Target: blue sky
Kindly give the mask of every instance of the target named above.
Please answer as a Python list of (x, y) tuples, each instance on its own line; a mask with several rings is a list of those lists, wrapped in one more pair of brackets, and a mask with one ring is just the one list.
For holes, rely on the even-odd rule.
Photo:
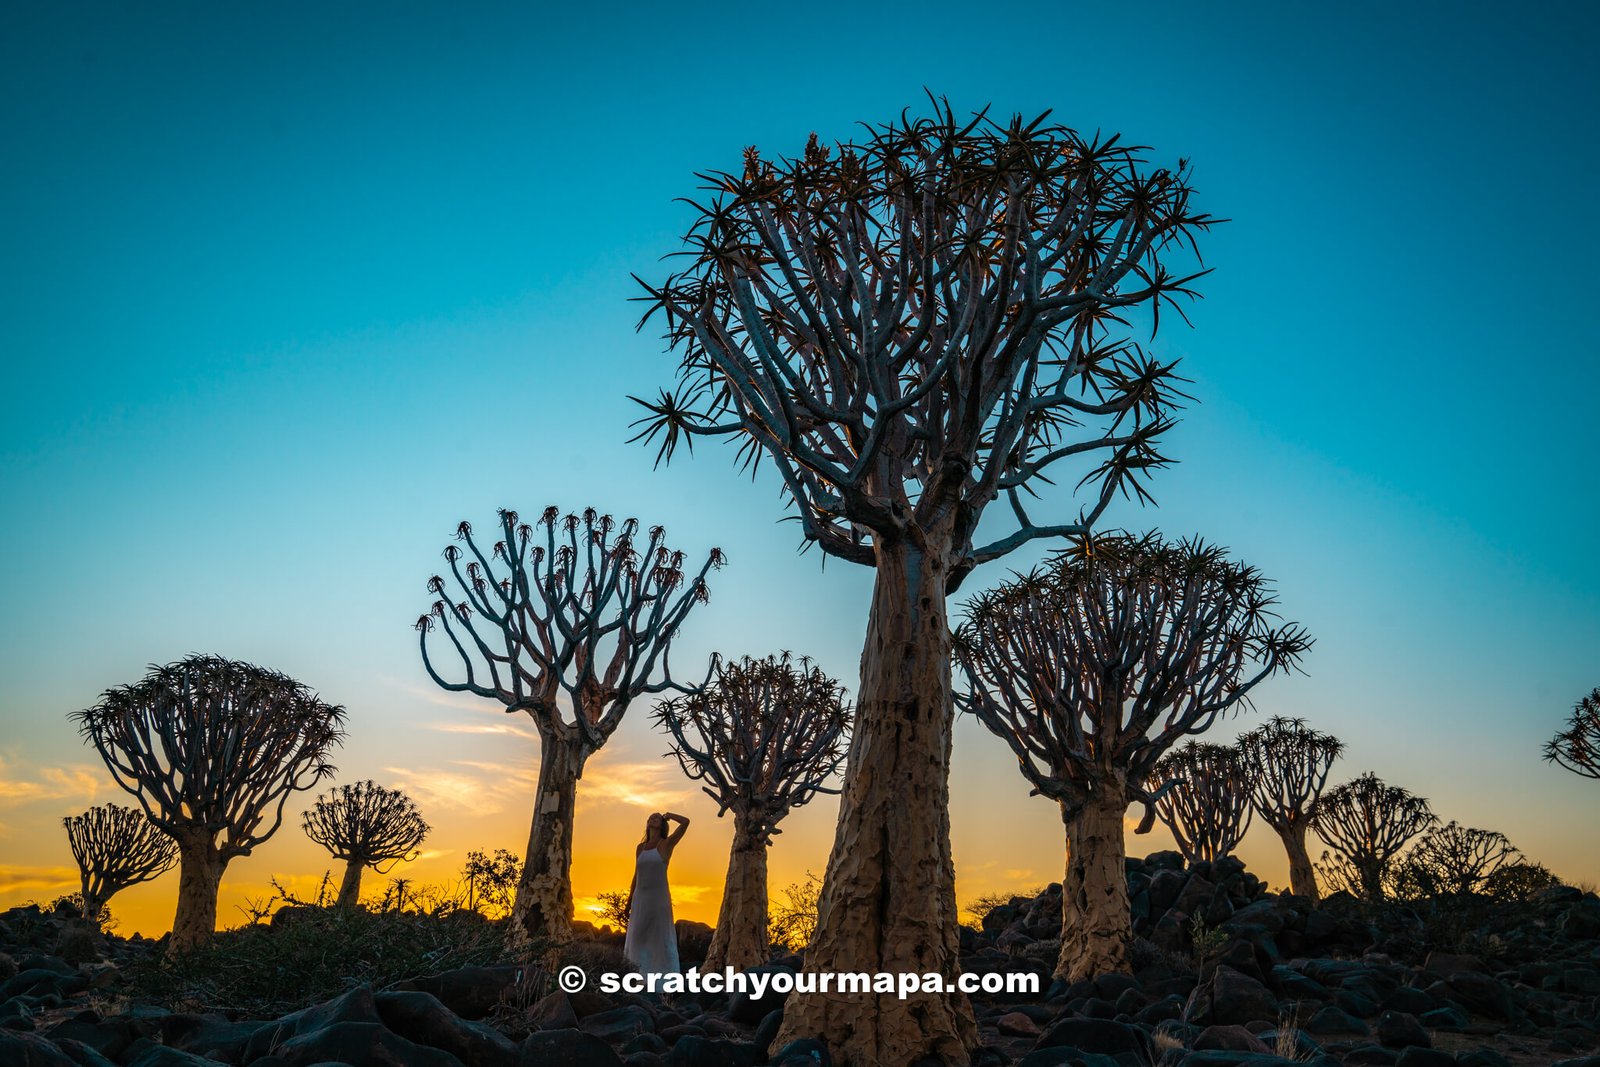
[[(742, 478), (714, 446), (659, 472), (628, 438), (629, 393), (649, 393), (672, 375), (653, 330), (636, 334), (633, 273), (658, 277), (685, 224), (694, 171), (735, 166), (745, 144), (780, 153), (922, 104), (926, 86), (964, 109), (1039, 112), (1192, 159), (1202, 207), (1232, 220), (1205, 239), (1205, 299), (1157, 343), (1184, 364), (1198, 399), (1170, 440), (1180, 465), (1155, 480), (1159, 511), (1121, 510), (1116, 522), (1218, 539), (1277, 579), (1285, 612), (1318, 636), (1306, 673), (1264, 690), (1260, 713), (1303, 714), (1349, 741), (1346, 776), (1368, 769), (1431, 796), (1442, 816), (1501, 830), (1570, 878), (1600, 878), (1593, 785), (1542, 765), (1537, 750), (1578, 696), (1600, 682), (1600, 511), (1590, 406), (1600, 389), (1588, 300), (1595, 240), (1594, 9), (1573, 3), (1516, 15), (1490, 5), (1143, 5), (1134, 19), (1101, 4), (1018, 5), (1006, 26), (976, 24), (970, 5), (811, 5), (800, 18), (755, 5), (595, 8), (547, 16), (528, 4), (452, 11), (441, 5), (42, 5), (8, 12), (0, 43), (0, 357), (1, 524), (11, 563), (0, 629), (0, 848), (16, 866), (59, 866), (65, 849), (37, 827), (86, 803), (65, 768), (96, 773), (64, 716), (154, 662), (200, 650), (259, 660), (293, 673), (353, 710), (345, 770), (394, 778), (482, 760), (501, 740), (428, 729), (448, 709), (428, 693), (408, 625), (427, 603), (423, 585), (457, 520), (489, 521), (496, 507), (594, 506), (663, 523), (692, 554), (718, 543), (731, 555), (710, 606), (686, 628), (681, 663), (724, 652), (808, 651), (849, 681), (857, 661), (869, 576), (797, 551), (774, 484)], [(957, 858), (1024, 851), (1042, 882), (1059, 847), (1059, 822), (1024, 790), (995, 742), (964, 725), (956, 764)], [(654, 761), (664, 746), (636, 715), (615, 743), (621, 758)], [(517, 845), (526, 815), (511, 797), (497, 831)], [(994, 847), (978, 824), (1007, 828)]]

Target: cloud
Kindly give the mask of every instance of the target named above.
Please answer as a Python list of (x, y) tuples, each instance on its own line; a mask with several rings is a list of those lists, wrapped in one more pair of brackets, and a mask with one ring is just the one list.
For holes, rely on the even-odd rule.
[(578, 794), (578, 807), (580, 811), (599, 804), (623, 804), (651, 811), (658, 811), (693, 796), (676, 763), (639, 762), (635, 763), (606, 763), (587, 770)]
[(70, 892), (79, 888), (79, 874), (75, 869), (61, 866), (48, 867), (0, 866), (0, 893), (8, 893), (26, 890), (44, 890)]
[(435, 731), (460, 734), (481, 735), (513, 736), (537, 742), (538, 737), (537, 731), (530, 727), (508, 721), (499, 723), (473, 723), (441, 722), (427, 724), (427, 728)]
[(1004, 875), (1008, 880), (1021, 880), (1033, 876), (1034, 872), (1031, 868), (1027, 869), (1021, 869), (1013, 868), (1005, 870)]
[(106, 786), (106, 773), (103, 768), (87, 764), (71, 764), (61, 767), (27, 768), (34, 773), (29, 773), (12, 760), (0, 754), (0, 802), (19, 804), (79, 797), (91, 805)]

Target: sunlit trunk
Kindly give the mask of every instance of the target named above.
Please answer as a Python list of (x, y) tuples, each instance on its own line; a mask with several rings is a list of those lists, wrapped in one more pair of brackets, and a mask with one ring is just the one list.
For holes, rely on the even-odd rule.
[(1055, 975), (1070, 981), (1129, 970), (1127, 954), (1132, 932), (1125, 863), (1124, 820), (1129, 802), (1122, 783), (1107, 780), (1074, 815), (1062, 804), (1067, 854), (1063, 893), (1062, 942)]
[(576, 788), (587, 756), (580, 744), (547, 734), (542, 737), (536, 800), (529, 840), (509, 922), (511, 938), (518, 943), (567, 941), (571, 936), (573, 901), (570, 878)]
[(1279, 833), (1288, 854), (1290, 891), (1294, 894), (1314, 901), (1320, 898), (1314, 867), (1306, 846), (1307, 824), (1302, 823), (1290, 825)]
[(701, 970), (711, 973), (730, 965), (737, 970), (744, 970), (768, 961), (767, 847), (758, 829), (736, 815), (734, 836), (730, 854), (725, 890), (714, 934)]
[(336, 904), (339, 909), (351, 909), (357, 906), (360, 892), (364, 864), (357, 859), (353, 858), (347, 861), (347, 866), (343, 876)]
[[(958, 930), (948, 808), (953, 709), (950, 694), (950, 642), (945, 603), (948, 545), (930, 545), (921, 550), (899, 541), (876, 546), (876, 582), (863, 655), (856, 715), (836, 831), (819, 906), (819, 923), (804, 960), (807, 972), (889, 972), (939, 975), (952, 984), (959, 972)], [(967, 1064), (977, 1032), (968, 999), (959, 993), (917, 992), (902, 1000), (893, 995), (819, 993), (789, 999), (777, 1045), (798, 1037), (819, 1037), (830, 1047), (837, 1065), (901, 1067), (927, 1055), (952, 1065)]]
[(208, 834), (193, 834), (179, 840), (180, 874), (177, 905), (167, 951), (170, 957), (205, 945), (215, 932), (220, 881), (227, 862), (219, 854)]

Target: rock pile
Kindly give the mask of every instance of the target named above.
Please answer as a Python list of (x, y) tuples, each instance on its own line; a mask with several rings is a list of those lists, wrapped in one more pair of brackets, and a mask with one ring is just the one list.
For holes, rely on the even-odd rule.
[[(1399, 906), (1371, 909), (1340, 895), (1319, 904), (1271, 892), (1234, 860), (1186, 866), (1174, 852), (1127, 861), (1136, 937), (1129, 972), (1072, 984), (1051, 980), (1060, 934), (1061, 886), (996, 907), (962, 937), (962, 966), (973, 973), (1033, 973), (1044, 993), (1024, 998), (979, 995), (972, 998), (983, 1041), (976, 1064), (1027, 1067), (1289, 1067), (1294, 1064), (1420, 1067), (1600, 1066), (1600, 898), (1568, 888), (1553, 889), (1524, 904), (1478, 909), (1472, 924)], [(154, 942), (101, 936), (70, 915), (27, 907), (0, 914), (0, 1064), (9, 1067), (287, 1067), (391, 1065), (398, 1067), (732, 1067), (826, 1065), (827, 1052), (809, 1041), (773, 1047), (783, 1008), (780, 996), (609, 996), (593, 991), (532, 995), (517, 967), (464, 967), (382, 989), (359, 984), (333, 999), (270, 1020), (221, 1011), (177, 1011), (136, 999), (123, 975), (129, 962), (156, 951)], [(792, 956), (766, 966), (794, 972), (802, 961)], [(707, 931), (685, 930), (691, 950)]]

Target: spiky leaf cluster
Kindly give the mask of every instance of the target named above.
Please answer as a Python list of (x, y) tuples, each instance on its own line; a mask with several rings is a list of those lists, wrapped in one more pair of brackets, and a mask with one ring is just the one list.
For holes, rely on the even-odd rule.
[[(680, 357), (678, 386), (647, 403), (638, 439), (658, 443), (658, 463), (699, 435), (738, 442), (743, 463), (772, 460), (809, 542), (840, 558), (871, 565), (873, 542), (950, 521), (955, 561), (951, 588), (973, 567), (1034, 538), (1083, 532), (1119, 492), (1146, 497), (1145, 475), (1167, 463), (1158, 444), (1183, 396), (1173, 364), (1150, 357), (1135, 339), (1134, 312), (1147, 316), (1151, 331), (1203, 270), (1173, 271), (1175, 257), (1196, 265), (1195, 236), (1215, 221), (1192, 207), (1187, 165), (1151, 167), (1143, 149), (1038, 118), (960, 120), (937, 99), (932, 116), (863, 127), (858, 139), (828, 147), (814, 135), (798, 157), (768, 158), (749, 148), (741, 170), (700, 175), (710, 198), (696, 203), (679, 270), (648, 291), (646, 321), (660, 312), (669, 344)], [(1035, 525), (1022, 503), (1055, 464), (1070, 458), (1080, 463), (1074, 477), (1096, 490), (1075, 522)], [(1006, 494), (1018, 520), (1013, 532), (983, 545), (972, 542), (984, 506)]]
[(82, 814), (63, 819), (71, 851), (80, 870), (84, 896), (103, 903), (122, 889), (155, 878), (172, 867), (178, 860), (177, 843), (153, 824), (140, 809), (113, 804), (94, 806)]
[(1173, 836), (1181, 853), (1191, 862), (1212, 862), (1233, 853), (1250, 825), (1255, 772), (1236, 747), (1230, 746), (1190, 741), (1161, 759), (1156, 765), (1152, 780), (1157, 786), (1156, 812)]
[(1304, 628), (1279, 621), (1270, 584), (1255, 568), (1230, 560), (1223, 548), (1193, 538), (1170, 542), (1153, 533), (1142, 536), (1110, 535), (1084, 541), (1029, 573), (972, 599), (954, 641), (954, 657), (968, 685), (956, 702), (1009, 744), (1035, 791), (1070, 804), (1083, 803), (1107, 769), (1118, 768), (1133, 799), (1153, 799), (1144, 788), (1161, 756), (1185, 736), (1203, 733), (1226, 711), (1248, 703), (1250, 692), (1269, 675), (1294, 667), (1312, 643)]
[(1545, 746), (1545, 759), (1584, 777), (1600, 779), (1600, 687), (1577, 701), (1566, 727)]
[(794, 658), (787, 652), (774, 656), (714, 662), (709, 684), (691, 693), (660, 703), (654, 718), (672, 736), (672, 751), (687, 776), (703, 783), (703, 791), (717, 802), (719, 816), (730, 809), (748, 821), (757, 832), (770, 837), (785, 814), (821, 793), (838, 793), (826, 783), (839, 771), (846, 753), (850, 711), (840, 684), (805, 657)]
[(1343, 743), (1333, 736), (1310, 729), (1302, 719), (1275, 717), (1237, 739), (1238, 748), (1252, 770), (1255, 782), (1253, 800), (1256, 812), (1277, 832), (1286, 833), (1305, 825), (1314, 814), (1316, 804), (1326, 784), (1332, 764), (1344, 750)]
[(120, 786), (137, 797), (151, 823), (174, 837), (197, 833), (205, 835), (224, 859), (244, 855), (277, 830), (289, 795), (312, 787), (335, 771), (328, 757), (343, 737), (344, 708), (324, 702), (304, 685), (279, 672), (214, 656), (197, 655), (163, 666), (154, 666), (141, 682), (105, 691), (99, 704), (74, 716)]
[(304, 831), (310, 839), (327, 849), (335, 859), (350, 861), (378, 869), (382, 863), (413, 859), (430, 829), (412, 800), (402, 791), (389, 789), (367, 780), (334, 788), (319, 796), (302, 817)]
[[(538, 727), (597, 748), (612, 734), (634, 696), (673, 688), (666, 656), (672, 640), (691, 608), (709, 598), (706, 574), (726, 561), (720, 549), (713, 549), (697, 573), (685, 572), (686, 554), (667, 546), (663, 527), (653, 527), (641, 538), (637, 519), (617, 521), (592, 509), (563, 516), (551, 506), (532, 524), (523, 522), (516, 511), (500, 510), (498, 537), (486, 553), (466, 521), (457, 526), (457, 543), (444, 549), (451, 577), (432, 576), (427, 589), (438, 598), (417, 624), (424, 664), (431, 678), (445, 690), (470, 693), (502, 702), (508, 711), (528, 712)], [(429, 638), (442, 632), (459, 681), (446, 677), (430, 653)]]

